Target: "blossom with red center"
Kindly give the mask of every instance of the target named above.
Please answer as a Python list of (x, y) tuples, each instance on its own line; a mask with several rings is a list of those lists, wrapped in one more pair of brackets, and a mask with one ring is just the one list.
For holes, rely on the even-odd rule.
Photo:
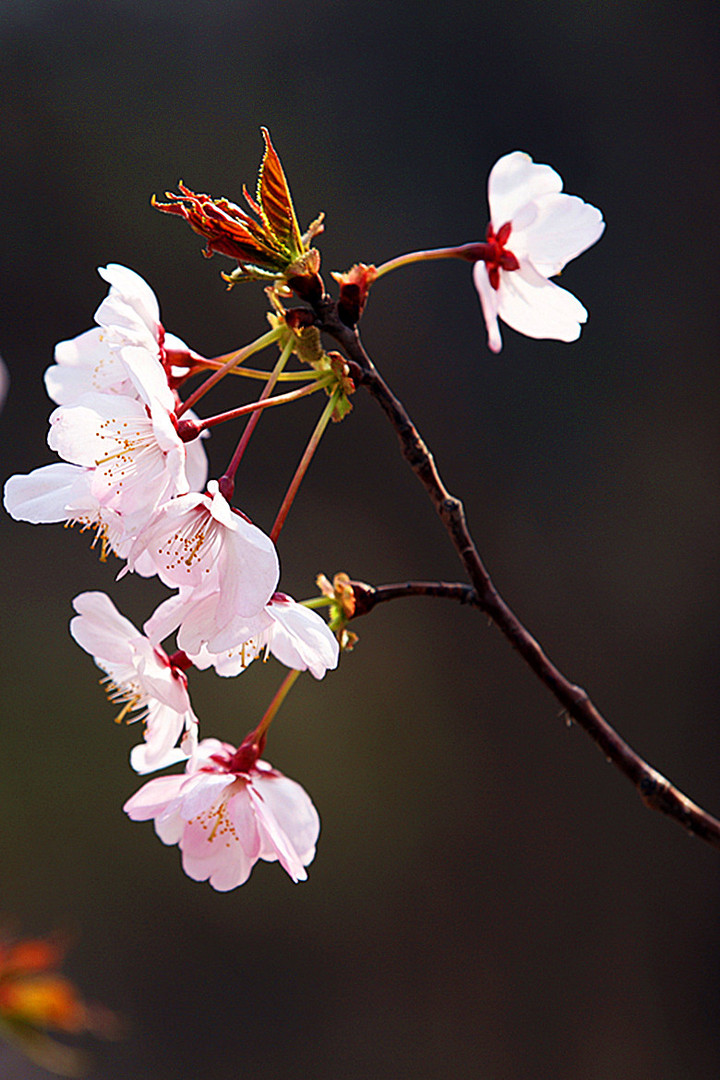
[(577, 197), (562, 193), (562, 179), (550, 166), (537, 164), (525, 153), (515, 151), (500, 158), (491, 171), (488, 182), (488, 197), (491, 219), (487, 234), (487, 254), (474, 266), (474, 281), (479, 294), (488, 332), (488, 346), (496, 353), (502, 348), (498, 319), (526, 336), (571, 341), (577, 339), (588, 312), (575, 297), (548, 279), (560, 273), (566, 264), (598, 240), (605, 227), (600, 211)]
[(133, 821), (154, 819), (156, 833), (166, 845), (178, 844), (182, 853), (183, 870), (194, 880), (207, 880), (217, 891), (227, 891), (245, 883), (258, 860), (278, 861), (295, 883), (307, 878), (306, 868), (314, 857), (320, 826), (318, 814), (304, 789), (259, 758), (261, 748), (250, 737), (238, 748), (215, 739), (203, 739), (188, 763), (185, 774), (155, 778), (147, 783), (125, 803), (124, 810)]

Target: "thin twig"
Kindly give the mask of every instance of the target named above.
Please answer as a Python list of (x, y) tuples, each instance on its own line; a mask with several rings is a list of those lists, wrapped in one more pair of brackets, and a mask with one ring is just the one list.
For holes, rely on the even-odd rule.
[(402, 598), (413, 596), (430, 596), (454, 600), (468, 605), (480, 607), (481, 603), (473, 587), (467, 584), (442, 582), (410, 581), (394, 584), (375, 586), (362, 582), (351, 580), (350, 584), (353, 590), (355, 601), (354, 618), (367, 614), (379, 604)]
[[(424, 487), (445, 527), (471, 582), (477, 605), (484, 611), (560, 703), (567, 715), (586, 731), (603, 753), (635, 786), (646, 805), (675, 819), (691, 832), (720, 850), (720, 822), (693, 802), (630, 747), (601, 714), (583, 689), (568, 680), (552, 662), (535, 639), (498, 593), (481, 559), (468, 527), (462, 502), (448, 491), (441, 478), (432, 455), (402, 404), (391, 391), (364, 350), (357, 331), (347, 327), (338, 316), (335, 302), (327, 295), (314, 307), (318, 325), (338, 342), (350, 361), (352, 377), (357, 385), (363, 385), (382, 409), (397, 435), (403, 455)], [(392, 598), (415, 594), (405, 586), (391, 586), (396, 591)], [(431, 593), (426, 590), (425, 595), (448, 595), (444, 593)]]

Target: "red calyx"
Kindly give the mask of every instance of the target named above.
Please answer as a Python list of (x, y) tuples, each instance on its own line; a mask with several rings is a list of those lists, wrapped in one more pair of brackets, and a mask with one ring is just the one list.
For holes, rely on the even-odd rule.
[(487, 268), (488, 275), (492, 288), (498, 291), (500, 283), (500, 270), (511, 271), (519, 269), (519, 262), (515, 255), (505, 247), (512, 230), (512, 222), (507, 222), (495, 233), (491, 224), (487, 226), (486, 237), (487, 244), (490, 250), (484, 258)]
[(254, 767), (264, 748), (266, 739), (264, 734), (257, 742), (255, 738), (255, 732), (251, 732), (246, 738), (227, 763), (228, 770), (237, 774), (250, 772)]

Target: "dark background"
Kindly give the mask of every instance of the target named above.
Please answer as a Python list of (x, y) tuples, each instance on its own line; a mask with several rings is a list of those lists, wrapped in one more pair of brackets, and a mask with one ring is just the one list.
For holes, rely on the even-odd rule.
[[(479, 240), (486, 224), (486, 173), (500, 154), (519, 148), (559, 169), (568, 190), (601, 207), (609, 224), (602, 242), (566, 270), (563, 281), (591, 310), (579, 343), (532, 342), (506, 330), (503, 353), (490, 355), (468, 266), (450, 262), (411, 267), (378, 283), (362, 324), (366, 345), (430, 443), (449, 488), (465, 500), (471, 527), (499, 588), (569, 676), (582, 684), (629, 742), (701, 804), (720, 813), (718, 555), (718, 189), (716, 29), (711, 5), (655, 0), (376, 2), (5, 2), (0, 8), (1, 349), (13, 381), (1, 420), (3, 477), (49, 462), (42, 376), (56, 342), (87, 329), (105, 289), (94, 268), (114, 260), (134, 267), (158, 292), (165, 325), (208, 356), (241, 345), (264, 330), (263, 293), (251, 285), (227, 294), (218, 275), (228, 260), (202, 261), (199, 237), (149, 208), (149, 198), (184, 179), (193, 189), (236, 197), (254, 182), (266, 124), (283, 159), (303, 227), (322, 208), (328, 227), (320, 242), (325, 272), (423, 247)], [(66, 634), (72, 595), (102, 587), (139, 623), (166, 592), (156, 583), (115, 578), (78, 532), (2, 520), (2, 733), (0, 807), (0, 913), (29, 934), (61, 926), (75, 936), (66, 967), (85, 992), (128, 1018), (129, 1039), (97, 1048), (96, 1080), (255, 1080), (284, 1077), (317, 1080), (715, 1080), (720, 1073), (720, 854), (651, 811), (578, 729), (567, 729), (553, 700), (478, 613), (430, 599), (391, 604), (357, 625), (361, 643), (323, 683), (302, 679), (272, 730), (266, 757), (309, 789), (324, 823), (309, 882), (294, 887), (277, 865), (260, 864), (245, 887), (225, 895), (183, 877), (177, 849), (163, 847), (148, 824), (130, 824), (120, 807), (139, 784), (124, 762), (136, 732), (115, 727), (91, 661)], [(327, 433), (281, 539), (282, 587), (298, 597), (312, 595), (315, 573), (342, 570), (371, 582), (462, 576), (442, 529), (373, 402), (359, 393), (352, 418)], [(238, 503), (268, 529), (318, 412), (314, 400), (261, 423), (240, 476)], [(271, 663), (235, 679), (192, 678), (193, 699), (205, 733), (236, 741), (256, 723), (281, 675)], [(216, 475), (231, 452), (233, 432), (217, 432), (210, 447)], [(41, 1075), (9, 1053), (0, 1059), (8, 1080)]]

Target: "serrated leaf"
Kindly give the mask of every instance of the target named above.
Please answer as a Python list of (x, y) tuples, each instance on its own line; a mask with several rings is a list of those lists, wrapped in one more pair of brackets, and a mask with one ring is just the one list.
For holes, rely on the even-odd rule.
[(281, 163), (271, 141), (268, 130), (263, 127), (262, 132), (266, 147), (258, 178), (257, 200), (264, 222), (282, 246), (286, 247), (293, 260), (303, 252), (302, 240), (289, 189)]

